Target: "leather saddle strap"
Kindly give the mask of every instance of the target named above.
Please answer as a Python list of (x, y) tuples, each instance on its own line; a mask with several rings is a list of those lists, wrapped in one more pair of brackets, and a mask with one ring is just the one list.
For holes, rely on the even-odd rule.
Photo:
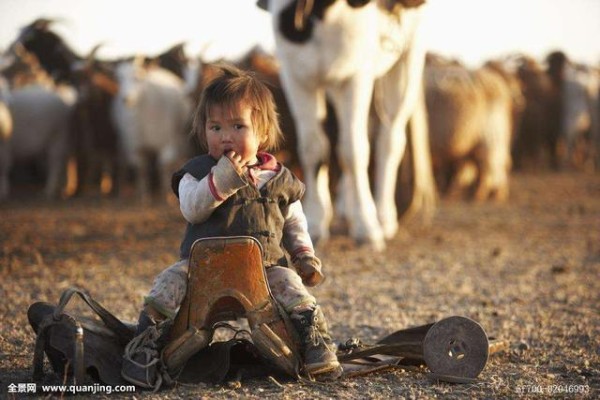
[(121, 344), (125, 345), (133, 338), (134, 334), (126, 325), (92, 298), (87, 292), (81, 289), (70, 287), (63, 292), (58, 305), (54, 312), (54, 319), (58, 318), (63, 313), (64, 309), (74, 294), (78, 294), (88, 305), (102, 320), (108, 328), (116, 333), (119, 341)]
[[(280, 318), (282, 319), (287, 332), (289, 333), (291, 339), (295, 344), (296, 340), (297, 334), (293, 325), (287, 313), (279, 302), (275, 301), (270, 293), (271, 298), (271, 302), (275, 305)], [(300, 364), (297, 364), (294, 372), (295, 378), (300, 379), (301, 376), (300, 371)], [(292, 352), (297, 352), (293, 346)], [(299, 360), (300, 358), (297, 353), (296, 356)]]
[(422, 352), (422, 342), (406, 342), (402, 343), (378, 344), (359, 349), (349, 353), (343, 354), (338, 354), (338, 360), (341, 362), (346, 362), (379, 354), (380, 355), (385, 355), (422, 360), (423, 359)]

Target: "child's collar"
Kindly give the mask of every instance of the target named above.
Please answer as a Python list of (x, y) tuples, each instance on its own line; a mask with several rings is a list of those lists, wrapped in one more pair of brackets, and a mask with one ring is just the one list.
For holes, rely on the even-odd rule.
[(281, 167), (274, 156), (272, 154), (265, 152), (257, 152), (257, 161), (255, 164), (246, 166), (250, 169), (254, 168), (257, 169), (265, 170), (278, 171)]

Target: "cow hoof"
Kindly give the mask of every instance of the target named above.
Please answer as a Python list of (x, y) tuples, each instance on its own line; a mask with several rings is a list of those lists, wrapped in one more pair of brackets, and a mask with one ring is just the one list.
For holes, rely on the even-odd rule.
[(399, 227), (399, 225), (396, 219), (393, 219), (388, 222), (382, 223), (382, 229), (384, 238), (387, 240), (391, 239), (395, 237), (398, 231)]

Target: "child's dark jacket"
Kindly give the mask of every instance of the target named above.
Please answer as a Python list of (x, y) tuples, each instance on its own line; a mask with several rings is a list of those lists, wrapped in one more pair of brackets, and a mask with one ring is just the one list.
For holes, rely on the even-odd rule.
[[(216, 236), (226, 236), (243, 235), (255, 237), (261, 244), (264, 251), (263, 260), (266, 267), (274, 265), (287, 265), (287, 261), (285, 251), (282, 245), (283, 230), (287, 208), (294, 202), (301, 199), (305, 189), (304, 185), (287, 167), (281, 166), (276, 175), (265, 184), (260, 190), (251, 183), (236, 192), (215, 209), (208, 219), (201, 223), (195, 224), (188, 223), (180, 248), (180, 258), (188, 258), (192, 245), (197, 239)], [(194, 178), (201, 180), (210, 173), (212, 167), (218, 162), (208, 155), (202, 155), (189, 160), (180, 170), (173, 174), (172, 181), (172, 188), (177, 197), (179, 184), (185, 173), (190, 173)]]

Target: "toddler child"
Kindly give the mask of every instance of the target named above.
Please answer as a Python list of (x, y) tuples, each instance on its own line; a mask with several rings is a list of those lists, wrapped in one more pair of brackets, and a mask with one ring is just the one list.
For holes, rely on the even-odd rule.
[[(170, 321), (175, 317), (186, 293), (188, 260), (192, 244), (199, 238), (240, 235), (253, 236), (261, 243), (263, 250), (263, 261), (269, 286), (275, 299), (288, 314), (301, 340), (301, 355), (306, 373), (337, 378), (341, 373), (341, 367), (334, 352), (325, 319), (315, 299), (305, 287), (320, 284), (324, 277), (320, 261), (316, 256), (307, 228), (307, 223), (300, 200), (304, 192), (304, 185), (291, 171), (277, 161), (268, 151), (276, 148), (282, 136), (279, 125), (276, 108), (270, 89), (252, 74), (225, 64), (218, 64), (219, 74), (204, 90), (194, 116), (193, 132), (207, 148), (209, 153), (192, 158), (173, 177), (173, 189), (178, 197), (181, 211), (188, 224), (180, 248), (180, 260), (158, 275), (144, 303), (136, 335), (125, 354), (122, 372), (124, 378), (140, 387), (154, 388), (159, 380), (157, 364)], [(287, 254), (295, 268), (289, 268)]]

